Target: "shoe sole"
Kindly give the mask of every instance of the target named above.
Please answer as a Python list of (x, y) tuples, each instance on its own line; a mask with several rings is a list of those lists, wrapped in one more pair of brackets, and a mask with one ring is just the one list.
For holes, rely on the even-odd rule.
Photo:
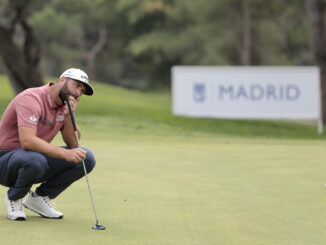
[(26, 205), (26, 204), (23, 203), (23, 206), (28, 209), (36, 213), (44, 218), (53, 219), (62, 219), (63, 217), (63, 215), (58, 217), (52, 217), (46, 216), (41, 213), (36, 211), (37, 210), (34, 210)]
[(26, 219), (25, 217), (21, 217), (11, 218), (8, 216), (6, 217), (10, 220), (23, 221), (27, 220)]

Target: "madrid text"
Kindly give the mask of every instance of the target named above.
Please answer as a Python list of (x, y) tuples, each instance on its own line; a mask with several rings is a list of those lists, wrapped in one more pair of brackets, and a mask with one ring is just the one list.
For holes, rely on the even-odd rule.
[(237, 85), (239, 86), (231, 85), (226, 85), (228, 86), (220, 85), (218, 87), (218, 96), (219, 100), (236, 100), (257, 101), (297, 101), (300, 97), (300, 91), (299, 87), (293, 84), (279, 85), (275, 85), (271, 84), (267, 85), (255, 84), (249, 85)]

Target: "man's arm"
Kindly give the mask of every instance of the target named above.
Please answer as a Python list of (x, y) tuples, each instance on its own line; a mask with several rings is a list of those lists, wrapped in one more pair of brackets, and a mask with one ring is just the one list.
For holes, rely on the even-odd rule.
[[(61, 130), (62, 137), (68, 148), (70, 148), (70, 149), (78, 147), (78, 143), (75, 135), (73, 125), (71, 120), (70, 113), (69, 115), (65, 115), (64, 123), (64, 127), (62, 131)], [(80, 140), (81, 134), (81, 132), (78, 126), (77, 127), (77, 133)]]
[(54, 145), (52, 145), (40, 138), (36, 136), (36, 130), (28, 127), (22, 126), (18, 128), (20, 142), (22, 147), (27, 150), (35, 151), (51, 157), (64, 159), (71, 162), (79, 162), (86, 158), (86, 154), (87, 152), (80, 148), (69, 149), (65, 149)]
[[(62, 137), (68, 148), (70, 148), (70, 149), (78, 147), (78, 143), (76, 138), (72, 122), (70, 113), (67, 105), (65, 105), (64, 118), (64, 124), (62, 132), (61, 130)], [(69, 96), (69, 97), (73, 112), (74, 112), (76, 108), (80, 98), (75, 99), (73, 96)], [(81, 132), (78, 126), (77, 124), (77, 133), (79, 140), (81, 136)]]

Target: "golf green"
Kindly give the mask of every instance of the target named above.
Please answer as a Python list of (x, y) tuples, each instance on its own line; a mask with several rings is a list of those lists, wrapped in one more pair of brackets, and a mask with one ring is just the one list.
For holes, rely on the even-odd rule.
[[(324, 163), (326, 156), (324, 142), (319, 141), (271, 140), (217, 139), (205, 138), (132, 136), (118, 137), (114, 140), (108, 139), (93, 140), (86, 135), (84, 141), (84, 146), (92, 148), (97, 160), (97, 166), (89, 176), (100, 223), (106, 226), (106, 231), (96, 231), (91, 229), (95, 221), (85, 179), (80, 180), (56, 199), (56, 208), (65, 214), (64, 220), (47, 220), (27, 210), (27, 219), (24, 223), (6, 220), (6, 208), (4, 202), (0, 202), (0, 221), (2, 241), (6, 244), (14, 243), (35, 244), (210, 244), (246, 244), (250, 245), (273, 244), (295, 245), (302, 244), (325, 244), (326, 240), (323, 232), (326, 225), (326, 193), (324, 186), (326, 167)], [(6, 188), (0, 187), (0, 194), (4, 199)]]

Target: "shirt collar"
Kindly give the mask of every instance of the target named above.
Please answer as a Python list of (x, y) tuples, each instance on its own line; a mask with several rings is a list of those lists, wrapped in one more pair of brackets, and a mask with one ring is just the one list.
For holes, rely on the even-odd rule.
[(55, 109), (60, 108), (55, 104), (50, 92), (50, 86), (54, 85), (55, 84), (51, 82), (47, 84), (46, 87), (46, 99), (48, 104), (50, 108), (51, 109)]

